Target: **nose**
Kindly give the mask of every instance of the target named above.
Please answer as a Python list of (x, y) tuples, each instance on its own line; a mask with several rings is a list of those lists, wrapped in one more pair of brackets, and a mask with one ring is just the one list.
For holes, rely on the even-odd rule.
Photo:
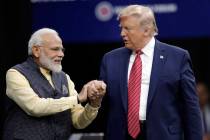
[(64, 51), (63, 50), (59, 50), (58, 53), (59, 58), (60, 57), (64, 57)]
[(121, 32), (121, 37), (125, 37), (126, 35), (126, 33), (124, 29), (122, 27)]

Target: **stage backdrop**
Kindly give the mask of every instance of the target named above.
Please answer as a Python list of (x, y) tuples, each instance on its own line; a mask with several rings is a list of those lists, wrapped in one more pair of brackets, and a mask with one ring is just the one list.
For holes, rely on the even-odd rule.
[(117, 17), (117, 13), (124, 7), (130, 4), (141, 4), (146, 5), (150, 7), (154, 10), (157, 21), (157, 25), (159, 29), (159, 33), (158, 38), (164, 39), (177, 38), (207, 37), (210, 36), (210, 7), (210, 0), (141, 0), (111, 0), (107, 1), (97, 0), (31, 0), (32, 5), (33, 15), (32, 21), (33, 25), (33, 30), (44, 27), (48, 27), (56, 29), (64, 40), (65, 43), (74, 43), (97, 42), (113, 42), (120, 41), (120, 29), (118, 25)]

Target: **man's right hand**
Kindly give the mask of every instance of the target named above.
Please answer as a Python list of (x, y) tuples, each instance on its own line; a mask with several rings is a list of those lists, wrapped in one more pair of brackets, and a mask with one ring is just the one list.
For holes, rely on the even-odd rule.
[(96, 101), (98, 102), (99, 100), (100, 102), (103, 97), (106, 91), (106, 85), (103, 81), (93, 80), (84, 85), (80, 93), (79, 95), (78, 93), (78, 101), (81, 103), (87, 101), (88, 98), (92, 104), (94, 102)]
[(90, 86), (88, 87), (87, 94), (90, 105), (94, 107), (100, 107), (102, 99), (106, 92), (106, 84), (102, 81), (100, 81), (94, 80)]
[(77, 98), (78, 98), (78, 102), (81, 103), (87, 101), (87, 95), (88, 83), (84, 85), (81, 91), (78, 95)]

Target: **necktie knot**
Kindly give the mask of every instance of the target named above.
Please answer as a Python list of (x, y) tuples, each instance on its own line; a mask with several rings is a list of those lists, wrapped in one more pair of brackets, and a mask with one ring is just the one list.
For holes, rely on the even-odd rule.
[(136, 55), (140, 55), (144, 53), (140, 50), (138, 50), (136, 52), (135, 51)]

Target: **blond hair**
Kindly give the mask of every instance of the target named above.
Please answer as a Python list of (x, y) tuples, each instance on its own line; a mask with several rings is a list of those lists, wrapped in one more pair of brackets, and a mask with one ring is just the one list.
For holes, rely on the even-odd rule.
[(130, 5), (126, 7), (119, 12), (118, 16), (118, 20), (120, 20), (121, 17), (126, 16), (133, 16), (139, 19), (140, 23), (140, 25), (144, 28), (150, 29), (151, 31), (151, 35), (153, 35), (153, 36), (158, 34), (158, 29), (156, 23), (154, 14), (151, 8), (145, 6), (139, 5)]

